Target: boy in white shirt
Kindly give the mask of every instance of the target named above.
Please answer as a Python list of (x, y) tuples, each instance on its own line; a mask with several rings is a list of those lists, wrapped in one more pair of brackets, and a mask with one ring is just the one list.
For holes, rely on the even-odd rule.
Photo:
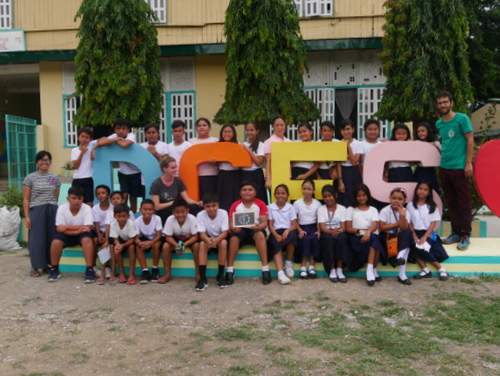
[(91, 207), (83, 203), (84, 196), (81, 187), (75, 186), (68, 189), (67, 203), (63, 204), (58, 208), (56, 216), (56, 233), (51, 244), (51, 262), (52, 266), (48, 278), (48, 282), (54, 282), (58, 280), (60, 276), (59, 267), (59, 262), (62, 255), (63, 248), (80, 244), (82, 248), (86, 264), (85, 283), (91, 283), (95, 281), (95, 273), (93, 269), (95, 258), (94, 253), (92, 229), (93, 220)]
[[(192, 144), (184, 139), (186, 132), (185, 130), (186, 126), (184, 122), (180, 120), (174, 120), (171, 125), (172, 131), (173, 141), (168, 144), (169, 150), (169, 155), (175, 159), (179, 165), (182, 155)], [(179, 171), (178, 169), (176, 176), (179, 176)]]
[(224, 275), (225, 264), (227, 257), (227, 238), (229, 233), (228, 214), (225, 210), (219, 208), (218, 196), (214, 193), (207, 193), (202, 198), (204, 210), (198, 213), (197, 217), (198, 223), (198, 231), (200, 242), (193, 244), (193, 249), (199, 247), (198, 255), (198, 259), (200, 279), (195, 288), (196, 291), (203, 291), (208, 285), (206, 275), (206, 271), (208, 254), (211, 250), (215, 250), (218, 254), (218, 273), (216, 278), (218, 283), (218, 288), (223, 288), (227, 287)]
[[(149, 199), (145, 199), (141, 202), (140, 211), (142, 215), (134, 220), (137, 235), (135, 240), (137, 255), (142, 271), (140, 279), (140, 284), (146, 284), (150, 282), (157, 282), (160, 275), (158, 264), (159, 266), (160, 251), (162, 244), (162, 227), (161, 218), (155, 214), (155, 210), (153, 201)], [(148, 250), (152, 250), (153, 256), (153, 262), (152, 273), (150, 274), (147, 264), (145, 254)]]
[(75, 169), (73, 176), (72, 186), (79, 186), (82, 188), (84, 195), (84, 202), (91, 207), (93, 206), (94, 197), (93, 164), (91, 158), (91, 151), (98, 141), (92, 141), (93, 133), (90, 128), (80, 128), (78, 131), (78, 138), (79, 146), (71, 150), (71, 160)]
[[(186, 200), (182, 199), (176, 199), (172, 205), (172, 215), (168, 217), (163, 230), (166, 241), (162, 248), (162, 253), (165, 271), (166, 275), (158, 279), (158, 283), (163, 284), (167, 283), (172, 279), (171, 270), (172, 257), (171, 253), (175, 251), (179, 255), (184, 254), (186, 248), (195, 244), (198, 239), (198, 229), (196, 217), (189, 213), (189, 209)], [(195, 252), (195, 247), (192, 248), (197, 280), (199, 279), (197, 262), (198, 256)]]
[[(129, 285), (133, 285), (137, 284), (137, 280), (135, 277), (135, 240), (137, 234), (134, 223), (130, 218), (129, 211), (130, 209), (124, 204), (118, 204), (113, 209), (115, 221), (111, 222), (110, 229), (110, 239), (114, 240), (110, 251), (112, 264), (111, 269), (110, 283), (126, 283)], [(123, 261), (123, 254), (125, 251), (129, 251), (129, 275), (127, 280), (125, 276)], [(116, 278), (115, 273), (116, 265), (118, 265), (119, 271), (119, 277)]]

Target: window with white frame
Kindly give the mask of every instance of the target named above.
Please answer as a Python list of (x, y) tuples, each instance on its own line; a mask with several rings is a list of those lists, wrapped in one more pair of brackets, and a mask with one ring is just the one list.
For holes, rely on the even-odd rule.
[(155, 14), (160, 24), (166, 24), (167, 22), (167, 0), (145, 0), (149, 5), (152, 10)]
[(0, 0), (0, 29), (11, 29), (12, 27), (12, 0)]
[(80, 107), (82, 98), (81, 96), (72, 96), (64, 95), (64, 110), (65, 142), (65, 146), (70, 147), (75, 147), (78, 145), (77, 140), (77, 126), (73, 122), (74, 117), (78, 108)]
[(333, 16), (333, 10), (334, 4), (333, 0), (294, 0), (298, 13), (299, 17), (305, 17), (328, 16)]
[[(365, 139), (363, 125), (366, 120), (373, 117), (373, 114), (377, 112), (385, 89), (385, 87), (371, 87), (367, 88), (358, 88), (358, 139)], [(380, 139), (388, 139), (389, 122), (385, 120), (381, 120), (380, 135)]]

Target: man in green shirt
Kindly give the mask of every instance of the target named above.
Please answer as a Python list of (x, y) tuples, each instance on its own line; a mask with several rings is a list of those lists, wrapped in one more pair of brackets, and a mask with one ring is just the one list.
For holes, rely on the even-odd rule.
[(474, 147), (474, 142), (471, 122), (467, 114), (452, 112), (453, 100), (451, 93), (444, 91), (438, 94), (436, 98), (436, 106), (441, 118), (435, 123), (442, 140), (441, 160), (439, 172), (445, 199), (447, 203), (451, 219), (452, 234), (448, 238), (441, 240), (446, 244), (458, 243), (457, 248), (466, 251), (470, 243), (470, 239), (472, 216), (472, 209), (469, 191), (469, 180), (472, 176), (472, 158)]

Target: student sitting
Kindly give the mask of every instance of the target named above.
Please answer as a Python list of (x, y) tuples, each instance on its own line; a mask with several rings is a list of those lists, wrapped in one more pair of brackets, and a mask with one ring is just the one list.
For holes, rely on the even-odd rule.
[(59, 267), (59, 262), (62, 255), (63, 248), (80, 244), (82, 248), (86, 264), (85, 283), (91, 283), (95, 281), (95, 274), (93, 267), (95, 259), (94, 252), (92, 232), (93, 217), (91, 207), (83, 203), (84, 195), (80, 187), (74, 186), (69, 189), (67, 198), (68, 202), (60, 206), (57, 211), (56, 218), (56, 233), (52, 242), (50, 251), (52, 267), (48, 277), (48, 282), (54, 282), (58, 280), (60, 276)]

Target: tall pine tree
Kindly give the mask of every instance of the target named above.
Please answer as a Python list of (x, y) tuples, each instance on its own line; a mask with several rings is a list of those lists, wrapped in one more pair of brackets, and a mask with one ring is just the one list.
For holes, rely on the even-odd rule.
[(466, 105), (472, 101), (472, 90), (469, 78), (469, 67), (466, 42), (468, 26), (464, 8), (460, 0), (388, 0), (385, 4), (387, 11), (385, 15), (386, 23), (384, 27), (383, 48), (380, 58), (383, 64), (384, 73), (387, 78), (387, 85), (377, 117), (400, 122), (411, 121), (415, 123), (423, 120), (432, 121), (437, 119), (435, 108), (435, 95), (442, 90), (450, 91), (454, 96), (454, 111), (466, 112)]
[(301, 35), (296, 7), (292, 0), (231, 0), (226, 11), (225, 27), (226, 45), (226, 85), (225, 102), (217, 113), (214, 120), (219, 124), (226, 123), (240, 124), (252, 120), (257, 121), (265, 132), (273, 118), (279, 114), (285, 116), (287, 124), (308, 120), (317, 120), (320, 115), (316, 106), (302, 90), (303, 84), (302, 74), (307, 67), (306, 54)]
[(78, 35), (80, 39), (75, 60), (76, 70), (75, 78), (76, 86), (76, 95), (83, 95), (83, 101), (74, 118), (74, 123), (80, 126), (111, 125), (116, 118), (128, 118), (134, 126), (142, 126), (149, 122), (158, 122), (161, 108), (162, 83), (160, 78), (158, 57), (160, 52), (157, 40), (157, 32), (152, 22), (155, 16), (148, 4), (143, 0), (84, 0), (75, 17), (81, 19)]

